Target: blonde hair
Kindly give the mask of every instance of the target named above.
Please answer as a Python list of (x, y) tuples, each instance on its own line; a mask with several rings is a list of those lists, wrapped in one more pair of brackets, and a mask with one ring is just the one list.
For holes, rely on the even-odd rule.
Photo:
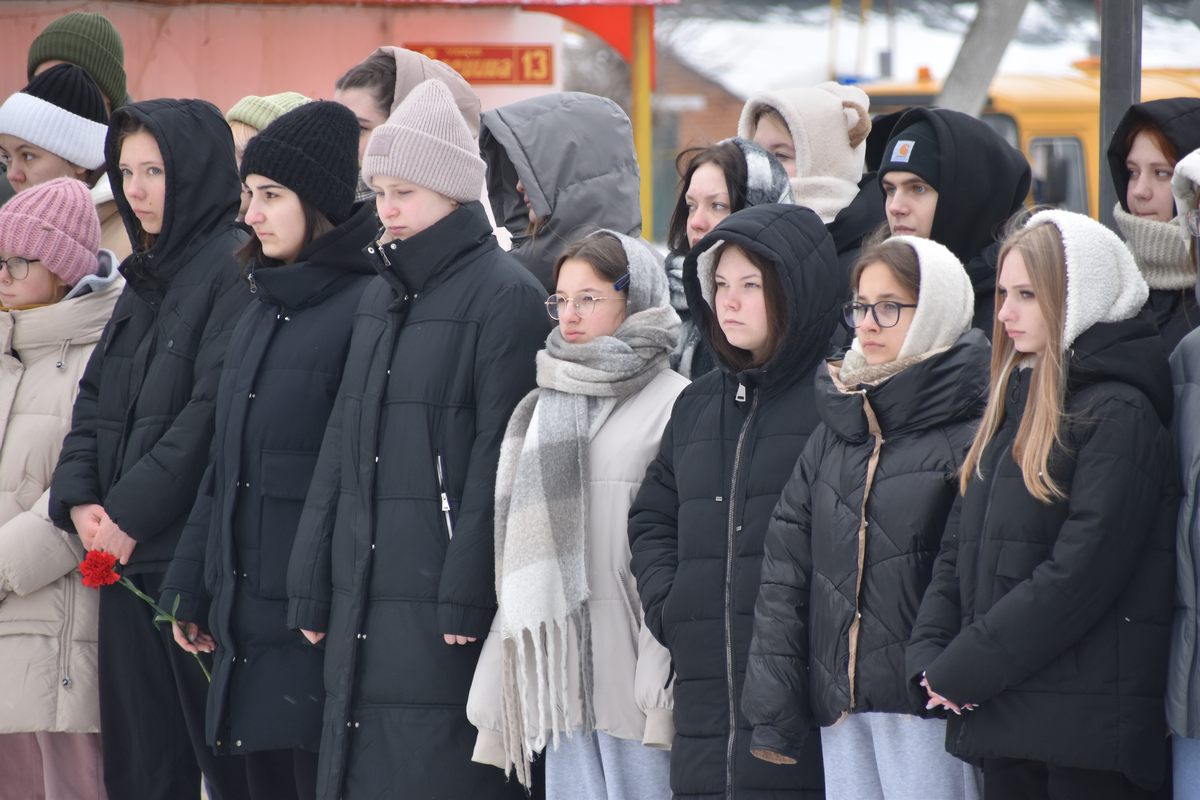
[(235, 149), (236, 159), (240, 169), (240, 166), (245, 149), (251, 139), (259, 133), (259, 130), (248, 124), (239, 120), (228, 121), (231, 131)]
[[(1050, 461), (1054, 449), (1062, 447), (1061, 426), (1064, 415), (1066, 368), (1062, 345), (1065, 315), (1067, 279), (1062, 237), (1054, 224), (1041, 224), (1013, 231), (1005, 240), (999, 255), (997, 280), (1009, 254), (1017, 251), (1022, 258), (1047, 330), (1046, 346), (1031, 368), (1029, 397), (1012, 446), (1012, 457), (1020, 467), (1026, 488), (1033, 497), (1044, 503), (1065, 499), (1066, 493), (1050, 474)], [(1013, 368), (1024, 355), (1017, 351), (996, 314), (993, 327), (989, 398), (981, 423), (965, 459), (960, 476), (960, 491), (964, 494), (971, 477), (982, 477), (980, 458), (1004, 421), (1006, 395)], [(994, 305), (998, 313), (1003, 303), (998, 279)]]

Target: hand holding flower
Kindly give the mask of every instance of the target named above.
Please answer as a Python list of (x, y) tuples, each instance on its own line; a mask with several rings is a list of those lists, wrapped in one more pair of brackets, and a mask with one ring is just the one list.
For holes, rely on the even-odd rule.
[(114, 554), (122, 565), (127, 565), (137, 544), (136, 540), (129, 536), (102, 510), (102, 515), (95, 535), (92, 541), (92, 550), (98, 550)]
[(197, 624), (188, 622), (179, 622), (172, 626), (172, 632), (176, 643), (187, 652), (195, 654), (203, 652), (210, 653), (215, 650), (215, 641), (211, 635), (201, 630)]
[(98, 504), (85, 504), (72, 507), (70, 514), (72, 522), (85, 550), (93, 550), (93, 541), (102, 520), (106, 515), (102, 506)]

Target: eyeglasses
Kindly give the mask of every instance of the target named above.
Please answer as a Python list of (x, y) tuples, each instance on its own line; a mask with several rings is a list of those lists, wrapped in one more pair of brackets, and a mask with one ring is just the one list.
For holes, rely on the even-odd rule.
[(549, 296), (545, 302), (548, 313), (551, 319), (558, 320), (569, 304), (573, 303), (576, 313), (581, 317), (587, 317), (593, 312), (597, 303), (615, 299), (625, 300), (622, 298), (597, 297), (590, 294), (583, 294), (573, 298), (563, 295), (555, 294)]
[(23, 280), (27, 277), (29, 270), (29, 265), (33, 263), (40, 263), (40, 259), (28, 259), (21, 257), (11, 257), (6, 259), (0, 259), (0, 268), (7, 268), (11, 279), (15, 281)]
[(864, 322), (869, 311), (880, 329), (894, 327), (899, 322), (901, 310), (905, 308), (916, 308), (917, 304), (906, 304), (893, 301), (882, 301), (872, 304), (865, 304), (852, 301), (846, 303), (843, 307), (843, 316), (846, 324), (855, 329)]

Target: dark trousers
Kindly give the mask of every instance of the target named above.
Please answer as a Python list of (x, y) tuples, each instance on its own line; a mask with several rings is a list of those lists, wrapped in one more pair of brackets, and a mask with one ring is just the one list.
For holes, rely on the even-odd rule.
[(315, 800), (318, 758), (316, 753), (296, 749), (266, 751), (247, 753), (244, 758), (251, 799), (256, 800)]
[(1002, 758), (998, 759), (985, 759), (983, 767), (984, 800), (1168, 800), (1171, 792), (1166, 788), (1156, 792), (1145, 790), (1133, 784), (1123, 774), (1113, 771), (1080, 769), (1051, 765), (1038, 761)]
[[(205, 742), (205, 712), (208, 683), (194, 657), (177, 646), (167, 625), (157, 628), (152, 624), (153, 614), (148, 605), (123, 586), (118, 584), (100, 589), (98, 659), (104, 778), (109, 800), (195, 800), (199, 797), (201, 769), (205, 776), (210, 800), (250, 800), (243, 761), (240, 756), (217, 757)], [(158, 597), (162, 574), (151, 573), (132, 576), (131, 580), (150, 597)]]

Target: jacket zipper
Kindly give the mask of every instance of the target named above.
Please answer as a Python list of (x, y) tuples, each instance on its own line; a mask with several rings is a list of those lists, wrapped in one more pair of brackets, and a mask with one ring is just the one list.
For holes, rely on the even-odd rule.
[[(732, 606), (732, 586), (737, 512), (737, 487), (743, 447), (757, 408), (759, 395), (756, 391), (738, 437), (732, 470), (727, 531), (727, 550), (724, 594), (725, 616), (725, 650), (727, 689), (729, 709), (729, 729), (726, 758), (726, 797), (730, 800), (734, 797), (734, 756), (737, 725), (736, 690), (734, 682), (734, 658), (732, 638), (733, 613)], [(747, 394), (745, 385), (739, 382), (735, 400), (744, 403)]]
[(452, 540), (454, 534), (446, 485), (443, 461), (440, 452), (435, 451), (435, 458), (436, 470), (441, 507), (444, 516), (449, 539)]
[(59, 655), (59, 662), (60, 688), (65, 689), (70, 689), (72, 682), (70, 675), (70, 647), (73, 636), (73, 625), (75, 613), (75, 604), (74, 600), (75, 588), (74, 575), (67, 575), (66, 588), (65, 617)]

